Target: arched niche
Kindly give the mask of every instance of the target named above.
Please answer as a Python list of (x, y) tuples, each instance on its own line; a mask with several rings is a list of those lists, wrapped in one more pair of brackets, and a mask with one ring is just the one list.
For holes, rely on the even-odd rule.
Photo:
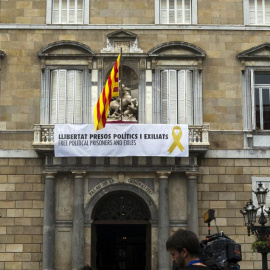
[[(139, 99), (139, 76), (135, 70), (131, 67), (127, 65), (122, 65), (121, 70), (121, 87), (119, 90), (119, 97), (112, 99), (108, 116), (107, 121), (109, 122), (120, 121), (138, 123)], [(110, 72), (108, 72), (105, 78), (109, 77)]]

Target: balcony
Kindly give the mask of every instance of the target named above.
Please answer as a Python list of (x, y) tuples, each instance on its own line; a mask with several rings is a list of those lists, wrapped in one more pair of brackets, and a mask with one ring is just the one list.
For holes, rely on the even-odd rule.
[[(40, 153), (53, 152), (54, 150), (54, 125), (45, 125), (35, 124), (34, 127), (34, 137), (33, 146), (36, 151)], [(189, 126), (189, 151), (195, 153), (200, 154), (204, 154), (208, 150), (210, 146), (209, 139), (209, 125), (203, 125), (199, 126)]]

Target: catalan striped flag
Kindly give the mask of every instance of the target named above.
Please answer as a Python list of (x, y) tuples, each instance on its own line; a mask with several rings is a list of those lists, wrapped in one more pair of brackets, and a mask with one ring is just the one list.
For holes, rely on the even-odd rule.
[(119, 87), (118, 83), (119, 79), (119, 69), (120, 63), (121, 53), (120, 53), (113, 67), (105, 85), (103, 89), (96, 105), (94, 111), (95, 127), (95, 131), (96, 131), (105, 127), (109, 109), (111, 98), (119, 96)]

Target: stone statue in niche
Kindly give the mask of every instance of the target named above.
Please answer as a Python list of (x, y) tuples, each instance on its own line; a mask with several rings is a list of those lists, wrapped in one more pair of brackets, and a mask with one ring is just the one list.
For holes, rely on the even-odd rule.
[(122, 94), (121, 97), (118, 97), (111, 101), (110, 106), (108, 117), (108, 121), (120, 121), (137, 122), (138, 120), (138, 100), (136, 97), (132, 97), (132, 92), (135, 91), (133, 90), (138, 91), (138, 89), (132, 89), (122, 84), (122, 88), (121, 90)]
[(119, 97), (111, 99), (110, 107), (107, 120), (109, 122), (119, 121), (128, 122), (134, 122), (134, 123), (138, 122), (138, 109), (139, 87), (139, 79), (138, 75), (133, 68), (125, 65), (123, 65), (121, 75), (121, 89), (120, 90)]

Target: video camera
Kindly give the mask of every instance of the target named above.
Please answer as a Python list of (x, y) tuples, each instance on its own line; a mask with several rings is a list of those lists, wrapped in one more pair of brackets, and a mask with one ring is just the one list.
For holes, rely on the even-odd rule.
[(236, 262), (242, 261), (241, 245), (236, 243), (236, 242), (227, 236), (222, 232), (210, 235), (210, 222), (215, 218), (213, 209), (209, 209), (204, 215), (204, 222), (208, 224), (208, 234), (205, 240), (202, 240), (200, 244), (200, 260), (206, 265), (213, 270), (240, 270), (240, 265)]

